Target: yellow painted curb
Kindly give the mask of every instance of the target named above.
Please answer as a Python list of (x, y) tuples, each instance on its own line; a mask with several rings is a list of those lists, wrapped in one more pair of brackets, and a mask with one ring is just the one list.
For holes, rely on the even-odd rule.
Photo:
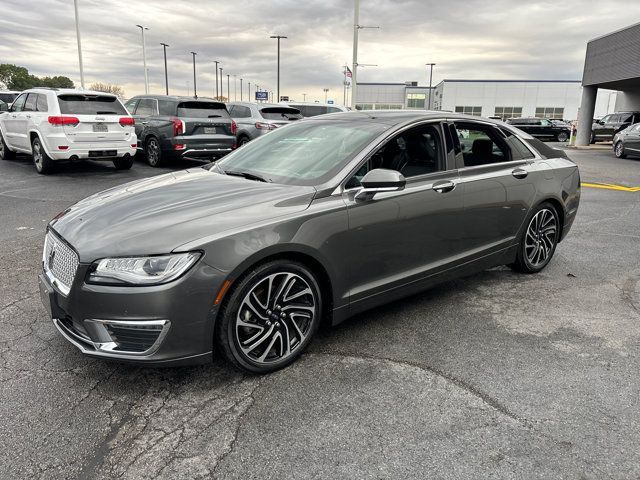
[(619, 185), (610, 184), (602, 183), (592, 183), (582, 182), (580, 186), (591, 188), (596, 188), (612, 190), (630, 192), (640, 192), (640, 187), (627, 187)]

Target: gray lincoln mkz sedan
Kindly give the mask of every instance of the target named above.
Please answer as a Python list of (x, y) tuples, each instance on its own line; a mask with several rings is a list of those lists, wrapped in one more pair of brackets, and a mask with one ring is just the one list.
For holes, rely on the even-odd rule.
[(60, 333), (86, 355), (152, 364), (180, 364), (209, 362), (217, 350), (236, 366), (250, 372), (268, 372), (289, 364), (305, 350), (321, 322), (337, 323), (354, 314), (425, 289), (444, 280), (503, 264), (525, 273), (537, 273), (547, 265), (575, 219), (580, 197), (579, 169), (565, 154), (504, 123), (443, 112), (353, 112), (333, 114), (291, 123), (255, 140), (214, 164), (137, 181), (99, 193), (71, 206), (51, 221), (46, 236), (40, 285), (43, 301)]

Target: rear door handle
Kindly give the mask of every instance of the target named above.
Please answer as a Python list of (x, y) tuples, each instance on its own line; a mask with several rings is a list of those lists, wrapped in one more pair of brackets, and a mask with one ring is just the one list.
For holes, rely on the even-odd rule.
[(455, 187), (455, 183), (451, 181), (443, 181), (439, 182), (436, 182), (432, 187), (433, 190), (438, 193), (444, 193), (452, 191)]
[(515, 178), (520, 179), (526, 178), (528, 176), (528, 172), (525, 169), (521, 168), (517, 168), (512, 171), (512, 174)]

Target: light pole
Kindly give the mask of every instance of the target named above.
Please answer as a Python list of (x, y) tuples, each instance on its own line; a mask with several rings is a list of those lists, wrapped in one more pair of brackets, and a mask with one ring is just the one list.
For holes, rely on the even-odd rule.
[(146, 61), (146, 51), (145, 38), (144, 31), (149, 29), (148, 28), (138, 24), (136, 26), (141, 29), (142, 42), (143, 62), (144, 71), (145, 87), (145, 94), (148, 94), (149, 92), (148, 75)]
[(251, 82), (248, 82), (248, 88), (247, 86), (248, 96), (248, 100), (250, 103), (251, 99)]
[[(220, 96), (223, 97), (224, 97), (223, 86), (223, 68), (221, 67), (219, 68), (220, 74)], [(228, 102), (228, 99), (227, 100)]]
[(431, 110), (432, 104), (432, 81), (433, 67), (437, 64), (433, 63), (428, 63), (425, 65), (430, 67), (429, 85), (428, 96), (428, 110)]
[(244, 79), (240, 78), (240, 100), (242, 103), (243, 99), (243, 80)]
[(83, 61), (81, 43), (81, 39), (79, 21), (78, 0), (74, 0), (75, 19), (77, 39), (78, 54), (79, 60), (79, 65), (81, 82), (81, 86), (84, 90), (85, 84), (84, 80)]
[(169, 95), (168, 82), (168, 74), (167, 63), (166, 48), (170, 46), (169, 45), (165, 43), (159, 43), (163, 46), (164, 60), (165, 79), (166, 95)]
[(306, 102), (306, 95), (308, 94), (304, 93), (302, 94), (303, 96), (303, 102)]
[(216, 99), (220, 100), (219, 99), (219, 93), (218, 86), (219, 88), (218, 81), (218, 65), (220, 62), (216, 60), (215, 62), (214, 60), (215, 66), (215, 76), (216, 74), (215, 81), (215, 91)]
[(196, 74), (196, 58), (195, 60), (197, 53), (192, 51), (191, 51), (193, 62), (193, 73), (194, 93), (194, 97), (197, 98), (197, 93)]
[(234, 101), (237, 101), (237, 75), (235, 74), (233, 74), (234, 80)]
[(270, 38), (275, 39), (277, 39), (277, 91), (276, 89), (278, 100), (280, 99), (280, 40), (288, 38), (288, 37), (280, 35), (274, 35), (270, 36)]
[(227, 86), (228, 100), (230, 100), (230, 74), (227, 74)]
[(359, 30), (365, 28), (380, 28), (376, 26), (368, 27), (359, 25), (359, 14), (360, 0), (354, 0), (354, 22), (353, 26), (354, 30), (353, 41), (352, 73), (352, 90), (351, 107), (355, 109), (357, 85), (357, 69), (359, 65), (358, 62), (358, 38)]
[(273, 91), (270, 91), (271, 104), (272, 103), (274, 103), (273, 96)]
[(325, 103), (326, 105), (327, 101), (327, 97), (328, 91), (331, 89), (327, 88), (324, 88), (323, 90), (325, 98), (324, 104)]

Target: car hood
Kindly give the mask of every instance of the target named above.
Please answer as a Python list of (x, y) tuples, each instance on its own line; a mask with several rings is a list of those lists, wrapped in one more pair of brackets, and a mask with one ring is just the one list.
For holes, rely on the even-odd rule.
[(130, 183), (95, 194), (73, 205), (53, 219), (50, 226), (78, 252), (81, 262), (91, 262), (101, 257), (168, 253), (187, 243), (193, 243), (205, 238), (229, 230), (301, 211), (307, 208), (317, 191), (312, 187), (295, 186), (260, 182), (224, 175), (198, 168), (158, 176)]

